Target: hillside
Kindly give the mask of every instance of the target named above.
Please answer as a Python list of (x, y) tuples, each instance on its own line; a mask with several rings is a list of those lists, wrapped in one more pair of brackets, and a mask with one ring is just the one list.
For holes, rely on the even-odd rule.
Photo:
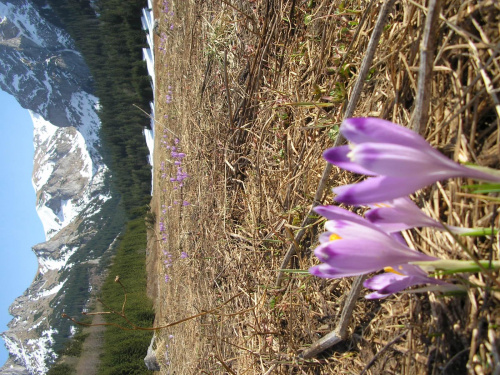
[[(309, 358), (309, 349), (320, 338), (339, 327), (354, 278), (321, 279), (304, 272), (320, 261), (313, 255), (324, 220), (308, 213), (312, 205), (335, 203), (330, 188), (362, 180), (362, 176), (326, 166), (322, 152), (342, 140), (338, 131), (344, 117), (379, 117), (417, 130), (436, 148), (450, 158), (499, 169), (499, 103), (496, 90), (499, 76), (498, 53), (500, 8), (494, 1), (445, 2), (438, 16), (430, 23), (432, 12), (421, 2), (313, 0), (309, 1), (280, 0), (177, 2), (156, 2), (160, 27), (156, 55), (156, 131), (153, 212), (157, 222), (150, 232), (148, 267), (151, 293), (155, 296), (156, 328), (207, 311), (212, 312), (161, 330), (156, 345), (162, 374), (244, 374), (351, 374), (491, 374), (499, 372), (498, 331), (499, 318), (498, 273), (464, 273), (455, 275), (451, 282), (466, 286), (466, 294), (450, 296), (429, 292), (396, 294), (381, 300), (365, 300), (366, 289), (356, 298), (353, 314), (337, 345)], [(411, 196), (429, 216), (448, 225), (498, 228), (497, 199), (469, 193), (460, 186), (471, 182), (455, 178), (433, 184)], [(446, 259), (468, 259), (468, 255), (449, 233), (423, 228), (403, 232), (409, 246), (427, 254)], [(476, 258), (498, 260), (497, 236), (463, 237), (464, 245)], [(383, 4), (388, 4), (387, 18), (376, 27)], [(370, 44), (375, 29), (380, 31), (380, 40)], [(434, 27), (425, 32), (427, 21)], [(363, 61), (367, 70), (361, 77)], [(354, 93), (361, 87), (359, 99)]]

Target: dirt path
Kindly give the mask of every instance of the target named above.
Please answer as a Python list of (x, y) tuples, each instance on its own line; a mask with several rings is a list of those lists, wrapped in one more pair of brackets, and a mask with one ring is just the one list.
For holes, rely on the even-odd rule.
[(93, 326), (84, 328), (83, 333), (87, 333), (90, 335), (84, 340), (82, 351), (82, 355), (79, 359), (76, 366), (76, 374), (81, 375), (96, 375), (98, 371), (102, 346), (104, 341), (104, 336), (105, 326), (97, 326), (95, 325), (105, 323), (104, 318), (100, 315), (95, 315), (92, 322)]

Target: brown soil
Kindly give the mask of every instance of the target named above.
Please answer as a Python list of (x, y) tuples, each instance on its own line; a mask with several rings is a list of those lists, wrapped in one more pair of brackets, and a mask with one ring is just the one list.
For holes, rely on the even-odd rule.
[[(162, 2), (155, 3), (163, 39), (156, 40), (156, 123), (154, 189), (151, 209), (156, 221), (150, 228), (148, 256), (149, 292), (155, 301), (157, 327), (208, 311), (212, 312), (159, 331), (156, 347), (163, 374), (491, 374), (498, 370), (498, 328), (500, 323), (497, 291), (491, 287), (493, 276), (465, 274), (459, 277), (480, 287), (469, 289), (467, 296), (447, 297), (431, 293), (401, 293), (381, 301), (358, 300), (346, 339), (312, 360), (302, 360), (299, 354), (337, 325), (352, 279), (324, 280), (302, 273), (287, 273), (282, 285), (275, 284), (284, 257), (293, 243), (299, 249), (285, 268), (305, 270), (319, 262), (312, 253), (322, 227), (320, 217), (307, 227), (300, 241), (295, 238), (314, 200), (325, 164), (320, 154), (334, 142), (380, 10), (381, 1), (299, 0), (251, 0), (167, 2), (174, 14), (164, 14)], [(437, 25), (434, 70), (429, 80), (430, 117), (421, 131), (431, 144), (455, 160), (467, 160), (498, 168), (500, 106), (494, 89), (500, 79), (498, 2), (486, 1), (456, 1), (446, 2)], [(387, 21), (354, 116), (375, 116), (410, 126), (418, 91), (420, 46), (427, 12), (423, 1), (397, 1)], [(459, 180), (450, 180), (425, 189), (413, 196), (429, 215), (451, 225), (488, 226), (498, 216), (493, 201), (462, 192)], [(468, 259), (450, 235), (421, 228), (404, 233), (410, 245), (426, 253), (448, 259)], [(496, 238), (482, 237), (463, 241), (478, 258), (499, 257)], [(186, 153), (180, 167), (189, 174), (182, 187), (170, 181), (178, 173), (170, 148), (176, 138), (180, 139), (176, 152)], [(328, 178), (329, 187), (356, 182), (360, 177), (335, 169)], [(320, 198), (322, 204), (333, 203), (333, 195), (327, 188)]]

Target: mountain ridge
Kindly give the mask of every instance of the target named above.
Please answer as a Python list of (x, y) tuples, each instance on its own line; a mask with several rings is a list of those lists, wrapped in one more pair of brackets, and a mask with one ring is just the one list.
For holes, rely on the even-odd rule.
[[(21, 106), (29, 110), (34, 126), (34, 141), (35, 153), (32, 180), (37, 198), (36, 209), (44, 228), (46, 241), (32, 247), (38, 259), (38, 271), (30, 287), (11, 304), (9, 311), (13, 318), (2, 335), (11, 356), (0, 370), (0, 374), (45, 374), (56, 356), (56, 352), (76, 329), (70, 322), (61, 318), (62, 312), (79, 313), (86, 307), (97, 280), (90, 276), (102, 273), (107, 252), (112, 251), (112, 244), (120, 231), (124, 220), (116, 209), (119, 199), (113, 199), (109, 184), (110, 172), (103, 160), (99, 135), (101, 125), (98, 115), (99, 101), (94, 95), (93, 82), (89, 69), (68, 33), (49, 22), (32, 2), (20, 0), (1, 0), (0, 6), (0, 88), (14, 96)], [(110, 222), (111, 212), (118, 212), (115, 222)]]

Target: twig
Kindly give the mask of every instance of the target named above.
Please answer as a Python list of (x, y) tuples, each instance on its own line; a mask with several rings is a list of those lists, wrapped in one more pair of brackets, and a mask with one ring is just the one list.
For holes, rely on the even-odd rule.
[(429, 117), (430, 96), (430, 85), (432, 74), (434, 58), (435, 37), (441, 6), (441, 0), (430, 0), (428, 7), (428, 11), (420, 51), (420, 62), (416, 104), (413, 113), (411, 122), (412, 129), (421, 135), (424, 130)]
[(224, 80), (227, 98), (229, 115), (229, 120), (231, 129), (235, 128), (234, 127), (233, 120), (232, 106), (229, 88), (228, 82), (227, 65), (227, 50), (224, 50)]
[(313, 357), (341, 341), (345, 338), (350, 320), (360, 291), (364, 280), (364, 276), (358, 276), (353, 281), (351, 289), (344, 306), (343, 307), (341, 316), (336, 328), (331, 332), (316, 342), (312, 344), (310, 348), (303, 352), (300, 357), (304, 359), (308, 359)]
[[(149, 114), (137, 105), (135, 104), (132, 105), (137, 108), (141, 111), (152, 120), (156, 123), (160, 124), (153, 116)], [(178, 137), (175, 133), (168, 128), (169, 127), (164, 126), (165, 130), (166, 130), (172, 134), (176, 137)]]
[[(80, 322), (64, 313), (61, 315), (63, 318), (67, 318), (76, 324), (83, 326), (114, 326), (120, 329), (127, 331), (139, 330), (148, 331), (155, 331), (166, 328), (171, 327), (196, 318), (206, 315), (212, 314), (216, 315), (216, 311), (220, 309), (224, 306), (244, 293), (241, 292), (236, 295), (232, 297), (217, 307), (207, 311), (204, 311), (200, 313), (162, 326), (156, 327), (143, 327), (137, 326), (127, 319), (124, 313), (122, 314), (114, 310), (102, 312), (88, 313), (85, 315), (93, 315), (114, 314), (119, 316), (126, 320), (132, 327), (132, 328), (125, 327), (115, 323), (101, 323), (97, 324), (87, 323)], [(125, 305), (125, 301), (124, 300), (123, 310)], [(102, 303), (104, 302), (98, 300)], [(248, 309), (244, 311), (245, 313)]]
[(234, 375), (236, 375), (236, 373), (223, 361), (221, 357), (214, 353), (214, 356), (228, 372)]

